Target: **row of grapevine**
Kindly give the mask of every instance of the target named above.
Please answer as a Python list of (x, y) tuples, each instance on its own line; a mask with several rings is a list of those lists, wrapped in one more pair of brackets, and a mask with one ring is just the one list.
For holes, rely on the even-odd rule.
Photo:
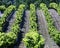
[(3, 28), (5, 21), (6, 23), (6, 18), (10, 15), (8, 14), (12, 14), (10, 13), (15, 10), (15, 6), (12, 5), (10, 6), (5, 10), (3, 15), (0, 19), (0, 31), (2, 31), (2, 26)]
[(44, 44), (44, 37), (43, 39), (42, 35), (38, 34), (37, 26), (37, 22), (35, 21), (37, 21), (36, 16), (36, 12), (35, 5), (34, 4), (30, 4), (30, 17), (29, 15), (30, 19), (29, 18), (30, 22), (30, 28), (28, 33), (26, 34), (24, 39), (23, 40), (26, 46), (26, 48), (42, 48)]
[(35, 5), (31, 4), (30, 7), (30, 17), (29, 15), (30, 19), (30, 30), (34, 29), (34, 32), (36, 30), (37, 32), (37, 24), (36, 20), (37, 22), (36, 16), (36, 12)]
[(21, 4), (16, 12), (16, 17), (15, 15), (16, 18), (14, 23), (11, 27), (11, 32), (13, 32), (17, 34), (19, 31), (20, 33), (20, 24), (22, 20), (21, 18), (22, 18), (25, 7), (26, 6), (22, 4), (22, 6)]
[(58, 31), (54, 25), (54, 22), (48, 10), (47, 6), (43, 3), (42, 4), (41, 2), (40, 7), (44, 13), (44, 15), (45, 15), (48, 27), (49, 33), (52, 39), (54, 39), (55, 42), (59, 45), (60, 45), (60, 32)]
[[(11, 30), (11, 31), (7, 33), (2, 33), (4, 32), (1, 33), (0, 31), (0, 47), (3, 47), (4, 48), (4, 46), (7, 46), (15, 43), (17, 38), (17, 36), (20, 31), (20, 27), (19, 27), (21, 22), (24, 10), (25, 6), (26, 5), (21, 4), (23, 5), (20, 5), (16, 13), (16, 15), (15, 20), (13, 25), (12, 23)], [(12, 6), (12, 5), (7, 8), (9, 9), (6, 9), (5, 13), (7, 14), (2, 17), (5, 17), (4, 20), (8, 14), (11, 13), (12, 10), (15, 9), (15, 6)], [(9, 11), (9, 12), (8, 13), (8, 11)]]
[(59, 15), (60, 15), (60, 6), (58, 4), (54, 3), (50, 3), (49, 7), (52, 8), (56, 9)]

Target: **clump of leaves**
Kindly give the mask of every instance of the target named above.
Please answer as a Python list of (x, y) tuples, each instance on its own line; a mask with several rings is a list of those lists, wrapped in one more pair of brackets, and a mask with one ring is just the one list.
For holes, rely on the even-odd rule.
[(25, 36), (24, 40), (23, 38), (24, 44), (25, 44), (27, 48), (41, 48), (43, 46), (45, 42), (43, 41), (45, 41), (43, 37), (41, 36), (43, 35), (38, 34), (37, 31), (34, 31), (30, 30)]

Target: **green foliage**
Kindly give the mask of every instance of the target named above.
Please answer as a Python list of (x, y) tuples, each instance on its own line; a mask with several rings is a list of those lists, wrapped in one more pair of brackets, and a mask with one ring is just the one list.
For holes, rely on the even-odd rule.
[(47, 6), (43, 3), (42, 4), (41, 2), (40, 7), (43, 11), (47, 21), (48, 29), (49, 32), (51, 37), (53, 38), (58, 45), (60, 45), (59, 41), (60, 43), (60, 36), (59, 38), (60, 34), (59, 32), (54, 25), (54, 22), (48, 10)]
[(36, 13), (35, 6), (34, 4), (30, 4), (30, 29), (38, 30), (37, 29), (37, 24), (36, 19), (37, 21), (36, 17)]
[(50, 3), (49, 7), (52, 7), (56, 9), (58, 6), (58, 4), (54, 3)]
[[(3, 46), (7, 46), (15, 43), (17, 38), (17, 36), (20, 31), (20, 26), (19, 28), (22, 18), (25, 7), (25, 5), (21, 4), (18, 9), (16, 13), (15, 21), (14, 22), (11, 27), (11, 31), (7, 33), (0, 32), (0, 47)], [(13, 11), (15, 8), (15, 6), (12, 6), (12, 5), (8, 7), (4, 13), (6, 14), (4, 17), (5, 17), (4, 19), (6, 19), (6, 18), (7, 13), (8, 14), (12, 12), (10, 11)], [(18, 22), (16, 22), (17, 19)], [(9, 12), (8, 13), (8, 11), (9, 11)], [(18, 13), (20, 14), (17, 14)], [(19, 17), (19, 18), (18, 19), (18, 17)]]
[(27, 48), (42, 48), (43, 44), (44, 46), (44, 41), (45, 41), (43, 37), (39, 34), (38, 33), (37, 28), (37, 24), (36, 19), (37, 21), (36, 16), (36, 12), (35, 5), (34, 4), (30, 4), (30, 17), (29, 15), (30, 19), (30, 28), (28, 33), (26, 34), (24, 39), (23, 40), (23, 41)]
[(0, 17), (0, 31), (2, 31), (2, 26), (3, 28), (5, 21), (6, 23), (6, 19), (10, 14), (11, 12), (15, 10), (15, 6), (12, 5), (10, 6), (5, 10), (3, 15), (1, 19)]
[(52, 8), (56, 9), (59, 15), (60, 15), (60, 6), (58, 4), (54, 3), (50, 3), (49, 7)]
[(7, 43), (8, 45), (7, 46), (13, 44), (16, 40), (17, 36), (12, 32), (6, 33), (8, 34), (2, 33), (0, 31), (0, 48), (1, 46), (5, 46)]
[(22, 20), (21, 18), (22, 18), (25, 7), (25, 5), (23, 4), (21, 4), (16, 12), (16, 18), (13, 25), (11, 27), (11, 32), (19, 33), (18, 32), (20, 31), (20, 27), (19, 27)]
[(18, 21), (19, 19), (21, 23), (21, 19), (24, 9), (25, 9), (25, 5), (23, 4), (21, 4), (18, 9), (18, 12), (16, 13), (17, 17), (16, 17)]
[(45, 41), (43, 37), (36, 32), (38, 31), (34, 31), (30, 30), (25, 36), (25, 38), (23, 40), (27, 48), (42, 48), (43, 44), (44, 46), (44, 41)]
[(2, 43), (3, 45), (6, 40), (5, 37), (7, 36), (5, 34), (0, 32), (0, 46), (2, 46)]
[[(13, 24), (11, 27), (11, 32), (14, 32), (16, 34), (21, 31), (20, 30), (19, 24)], [(15, 23), (15, 22), (14, 21), (14, 23)]]
[(3, 5), (1, 5), (0, 8), (1, 11), (3, 11), (7, 8)]
[(17, 36), (14, 32), (9, 32), (8, 34), (7, 32), (5, 39), (6, 39), (5, 43), (6, 42), (5, 44), (9, 44), (10, 45), (16, 42)]

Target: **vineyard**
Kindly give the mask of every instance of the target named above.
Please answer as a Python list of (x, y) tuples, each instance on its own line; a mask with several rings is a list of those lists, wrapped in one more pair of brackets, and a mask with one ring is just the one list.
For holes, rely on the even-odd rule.
[(7, 1), (2, 0), (1, 2), (0, 0), (0, 48), (60, 48), (60, 1), (58, 0), (53, 1), (55, 0), (48, 0), (50, 1), (44, 0), (43, 1), (41, 0), (42, 1), (38, 0), (39, 1), (32, 0), (34, 1), (28, 0), (30, 1), (26, 0), (27, 1), (23, 0), (25, 1), (15, 0), (10, 1), (6, 0)]

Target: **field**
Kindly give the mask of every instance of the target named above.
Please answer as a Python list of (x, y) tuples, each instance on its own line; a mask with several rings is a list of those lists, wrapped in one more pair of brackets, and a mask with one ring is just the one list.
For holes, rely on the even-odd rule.
[[(6, 2), (0, 1), (0, 48), (60, 48), (60, 4), (59, 0), (57, 1), (50, 1), (52, 2), (48, 1), (50, 2), (43, 1), (37, 0), (39, 1), (32, 0), (34, 1), (28, 0), (30, 1), (26, 0), (26, 2), (22, 1), (23, 2), (19, 1), (21, 2), (18, 1), (18, 4), (16, 0), (14, 3), (12, 0), (11, 3), (13, 4), (9, 4), (9, 3), (7, 0)], [(15, 4), (15, 2), (17, 3)]]

